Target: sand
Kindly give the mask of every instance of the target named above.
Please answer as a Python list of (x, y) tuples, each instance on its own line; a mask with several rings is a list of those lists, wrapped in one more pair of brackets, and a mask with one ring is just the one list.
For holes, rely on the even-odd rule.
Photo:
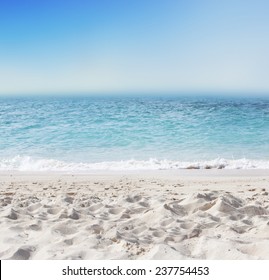
[(186, 171), (114, 172), (88, 174), (22, 173), (0, 173), (0, 259), (6, 259), (120, 259), (249, 259), (269, 259), (269, 178), (268, 171), (260, 170), (184, 170)]

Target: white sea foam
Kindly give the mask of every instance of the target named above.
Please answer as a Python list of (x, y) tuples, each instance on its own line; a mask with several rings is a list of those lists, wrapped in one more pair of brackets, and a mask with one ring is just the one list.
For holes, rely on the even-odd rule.
[(37, 159), (27, 156), (17, 156), (10, 159), (4, 159), (0, 160), (0, 171), (39, 171), (84, 172), (98, 170), (155, 170), (188, 169), (269, 169), (269, 160), (256, 160), (242, 159), (232, 160), (220, 158), (212, 160), (206, 161), (189, 162), (185, 161), (178, 161), (164, 160), (150, 159), (145, 161), (141, 160), (112, 161), (108, 161), (95, 163), (82, 163), (66, 162), (53, 159)]

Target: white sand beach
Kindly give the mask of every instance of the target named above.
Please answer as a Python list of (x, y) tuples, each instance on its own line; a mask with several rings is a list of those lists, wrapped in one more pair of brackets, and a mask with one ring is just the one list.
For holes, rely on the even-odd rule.
[(0, 173), (0, 259), (7, 259), (241, 259), (269, 259), (269, 178), (268, 171), (260, 170), (182, 170), (174, 171), (130, 172), (126, 173), (115, 172), (88, 174), (32, 173)]

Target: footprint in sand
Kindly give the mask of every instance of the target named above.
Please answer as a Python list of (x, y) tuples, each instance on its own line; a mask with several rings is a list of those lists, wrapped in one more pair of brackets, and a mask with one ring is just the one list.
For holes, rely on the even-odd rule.
[(30, 212), (33, 212), (43, 206), (42, 205), (41, 203), (34, 203), (36, 204), (31, 204), (33, 205), (28, 206), (27, 210)]
[(136, 196), (131, 197), (133, 196), (128, 196), (126, 199), (127, 202), (132, 203), (140, 201), (142, 198), (142, 196), (140, 195), (134, 195)]
[(38, 231), (42, 230), (42, 226), (41, 223), (37, 223), (39, 224), (33, 224), (29, 226), (29, 229), (34, 231)]
[(115, 208), (108, 209), (110, 210), (108, 211), (110, 214), (117, 215), (123, 212), (124, 209), (119, 207), (115, 207)]
[(132, 233), (136, 235), (138, 235), (142, 233), (148, 229), (146, 226), (142, 226), (140, 227), (139, 227), (133, 230)]
[(139, 205), (140, 205), (147, 208), (151, 206), (150, 205), (148, 202), (144, 201), (140, 202), (139, 201)]
[(59, 207), (52, 207), (48, 209), (47, 212), (49, 214), (53, 215), (57, 215), (62, 209)]
[(6, 206), (12, 202), (12, 199), (9, 197), (3, 197), (5, 198), (1, 198), (0, 201), (2, 207)]
[(243, 223), (247, 225), (252, 226), (253, 224), (251, 220), (242, 220)]
[(121, 217), (119, 218), (122, 219), (129, 219), (132, 217), (127, 213), (123, 213)]
[(48, 213), (46, 212), (42, 212), (38, 214), (38, 218), (42, 220), (47, 220)]
[(229, 228), (239, 234), (242, 234), (246, 232), (246, 229), (249, 227), (243, 226), (233, 226)]
[(91, 233), (97, 234), (98, 234), (98, 235), (103, 233), (104, 231), (103, 227), (102, 226), (98, 224), (95, 224), (87, 228), (89, 230), (93, 232)]
[(68, 217), (74, 220), (76, 220), (80, 219), (80, 212), (74, 209), (72, 209), (72, 210)]
[(66, 245), (71, 246), (75, 243), (74, 242), (73, 238), (69, 239), (66, 239), (63, 241)]
[(148, 210), (143, 207), (136, 207), (138, 208), (134, 208), (130, 209), (130, 214), (138, 214), (142, 213), (147, 212), (147, 211)]
[(180, 224), (180, 227), (183, 229), (187, 229), (185, 230), (190, 229), (195, 225), (192, 223), (186, 223), (188, 222)]
[(31, 254), (37, 249), (33, 246), (25, 246), (27, 247), (22, 247), (16, 251), (10, 259), (13, 260), (26, 260), (31, 259), (29, 258), (33, 255)]
[(11, 209), (10, 214), (6, 216), (7, 218), (13, 220), (17, 220), (19, 217), (17, 212), (13, 209)]
[(76, 229), (74, 228), (68, 227), (67, 224), (62, 224), (60, 225), (59, 225), (53, 228), (52, 231), (61, 235), (70, 235), (76, 233)]
[(168, 218), (170, 219), (167, 219), (163, 221), (159, 224), (161, 224), (161, 226), (166, 227), (175, 221), (173, 218)]
[(187, 236), (188, 239), (195, 238), (195, 237), (199, 237), (202, 232), (203, 231), (199, 228), (196, 228), (192, 230)]
[(63, 200), (66, 202), (70, 204), (72, 204), (74, 200), (74, 198), (72, 197), (67, 197)]
[(159, 238), (163, 237), (165, 234), (165, 232), (161, 231), (155, 231), (154, 233), (153, 231), (153, 236)]
[(235, 214), (230, 215), (229, 218), (229, 219), (233, 221), (237, 221), (243, 219), (245, 216), (244, 215), (235, 213)]
[(102, 208), (103, 207), (105, 206), (101, 203), (96, 203), (98, 204), (93, 205), (88, 208), (91, 212), (95, 212)]
[(19, 202), (18, 205), (20, 208), (24, 208), (29, 206), (29, 202), (27, 201), (23, 201), (23, 200)]

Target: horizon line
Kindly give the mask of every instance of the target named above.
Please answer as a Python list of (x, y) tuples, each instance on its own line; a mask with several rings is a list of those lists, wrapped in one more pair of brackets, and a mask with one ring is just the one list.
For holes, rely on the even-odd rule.
[(142, 91), (125, 91), (121, 90), (117, 91), (76, 91), (46, 91), (42, 92), (38, 91), (24, 92), (26, 91), (18, 92), (9, 92), (5, 93), (0, 91), (0, 98), (15, 97), (77, 97), (114, 97), (137, 97), (141, 96), (147, 97), (162, 96), (181, 97), (193, 97), (197, 96), (204, 97), (241, 97), (269, 97), (269, 91), (253, 90), (207, 90), (203, 90), (199, 91), (193, 90), (178, 91), (176, 90)]

